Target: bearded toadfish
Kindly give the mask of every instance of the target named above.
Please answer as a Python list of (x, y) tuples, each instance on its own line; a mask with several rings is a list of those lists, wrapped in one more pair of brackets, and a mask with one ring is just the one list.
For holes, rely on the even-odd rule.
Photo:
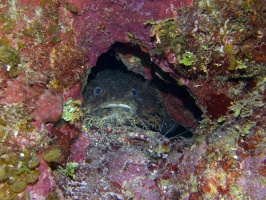
[(160, 128), (164, 114), (164, 108), (160, 97), (155, 88), (151, 86), (150, 82), (134, 74), (130, 74), (117, 70), (105, 70), (98, 73), (94, 79), (89, 80), (89, 81), (83, 92), (84, 97), (83, 100), (83, 107), (84, 115), (83, 124), (89, 128), (93, 126), (99, 128), (103, 128), (109, 125), (121, 127), (123, 126), (142, 127), (142, 128), (158, 130)]

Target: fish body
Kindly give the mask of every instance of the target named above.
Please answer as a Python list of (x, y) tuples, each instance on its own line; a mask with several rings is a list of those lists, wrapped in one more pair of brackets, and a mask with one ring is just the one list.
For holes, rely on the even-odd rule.
[(164, 115), (163, 105), (160, 96), (148, 81), (133, 74), (129, 74), (118, 70), (105, 70), (98, 73), (94, 79), (89, 80), (87, 85), (84, 89), (83, 94), (83, 106), (84, 115), (83, 124), (88, 128), (94, 126), (98, 128), (103, 128), (111, 125), (114, 126), (134, 126), (150, 129), (159, 129)]

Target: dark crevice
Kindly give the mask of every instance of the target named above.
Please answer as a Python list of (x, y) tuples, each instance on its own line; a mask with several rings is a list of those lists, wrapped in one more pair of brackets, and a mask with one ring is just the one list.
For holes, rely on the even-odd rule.
[[(95, 78), (97, 74), (105, 70), (119, 70), (125, 73), (132, 74), (136, 75), (136, 73), (130, 71), (129, 72), (127, 68), (119, 58), (117, 51), (123, 49), (123, 54), (129, 54), (139, 58), (144, 66), (149, 66), (152, 70), (154, 77), (151, 83), (156, 89), (164, 93), (169, 93), (179, 99), (183, 102), (185, 107), (193, 113), (195, 119), (201, 119), (202, 112), (197, 106), (194, 100), (190, 95), (188, 91), (183, 87), (174, 84), (175, 81), (166, 73), (162, 72), (160, 68), (150, 61), (150, 57), (149, 54), (143, 52), (138, 45), (133, 45), (117, 43), (111, 47), (109, 51), (100, 55), (97, 62), (95, 67), (93, 67), (91, 73), (88, 78), (88, 83)], [(166, 133), (173, 126), (172, 130), (166, 136), (170, 138), (185, 132), (182, 136), (186, 138), (193, 137), (193, 133), (187, 128), (173, 121), (169, 123), (168, 119), (168, 124), (164, 128), (163, 133)], [(159, 74), (165, 78), (166, 82), (157, 77), (155, 73), (161, 73)], [(145, 79), (141, 75), (137, 75), (143, 79)], [(170, 118), (167, 113), (165, 117)]]
[(174, 84), (170, 82), (168, 83), (164, 83), (162, 80), (158, 79), (154, 79), (153, 82), (156, 86), (157, 89), (165, 93), (169, 93), (179, 99), (183, 102), (185, 108), (193, 113), (195, 119), (199, 120), (197, 121), (201, 120), (202, 112), (200, 108), (196, 105), (195, 101), (191, 96), (188, 91), (184, 87)]

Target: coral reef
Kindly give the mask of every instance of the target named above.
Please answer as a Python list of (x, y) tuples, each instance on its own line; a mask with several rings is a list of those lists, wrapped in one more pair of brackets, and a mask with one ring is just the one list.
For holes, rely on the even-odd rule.
[(37, 147), (42, 147), (41, 141), (46, 141), (44, 133), (38, 132), (32, 123), (33, 119), (29, 114), (22, 104), (2, 104), (0, 111), (1, 115), (0, 132), (0, 142), (1, 140), (0, 155), (1, 160), (0, 163), (0, 168), (1, 186), (0, 195), (2, 199), (16, 199), (17, 193), (20, 193), (25, 190), (28, 185), (34, 184), (38, 181), (40, 173), (38, 169), (39, 163), (40, 165), (39, 151)]
[[(156, 151), (158, 155), (164, 153), (164, 157), (155, 157), (155, 154), (149, 154), (149, 142), (144, 140), (143, 138), (154, 140), (158, 133), (146, 133), (141, 130), (141, 133), (130, 133), (130, 127), (125, 127), (122, 129), (113, 130), (111, 135), (109, 132), (102, 132), (90, 130), (89, 132), (82, 132), (83, 138), (90, 138), (90, 143), (87, 143), (87, 150), (78, 169), (75, 175), (75, 179), (71, 179), (59, 173), (55, 174), (57, 181), (62, 189), (66, 198), (76, 199), (89, 198), (95, 198), (110, 199), (114, 198), (125, 199), (129, 198), (162, 199), (168, 199), (175, 198), (177, 176), (174, 172), (177, 161), (181, 154), (177, 157), (173, 156), (168, 158), (167, 156), (172, 150), (165, 151), (166, 148), (170, 148), (169, 143), (164, 143), (164, 148), (160, 147)], [(79, 149), (73, 146), (71, 159), (77, 159)], [(181, 148), (183, 141), (172, 141), (174, 144), (178, 142)], [(80, 143), (78, 139), (76, 142)]]
[[(0, 5), (0, 199), (63, 199), (67, 197), (79, 199), (122, 199), (126, 198), (147, 199), (265, 199), (266, 163), (265, 141), (266, 119), (265, 112), (266, 52), (265, 35), (266, 29), (265, 0), (220, 0), (170, 0), (160, 1), (138, 0), (93, 0), (89, 1), (73, 0), (66, 1), (60, 0), (1, 0)], [(82, 94), (92, 67), (96, 66), (98, 57), (110, 49), (114, 50), (116, 58), (121, 60), (127, 69), (140, 75), (149, 80), (159, 80), (165, 83), (164, 88), (158, 88), (164, 108), (175, 121), (193, 130), (193, 139), (187, 139), (180, 137), (168, 139), (154, 132), (128, 124), (121, 126), (110, 125), (104, 128), (91, 125), (82, 130), (81, 106), (86, 98), (86, 89)], [(62, 174), (62, 169), (67, 169), (68, 163), (78, 163), (78, 167)], [(101, 93), (101, 87), (93, 91), (97, 94)], [(131, 94), (138, 94), (131, 89)], [(151, 119), (146, 118), (145, 124)]]
[(63, 106), (63, 110), (62, 119), (64, 119), (66, 121), (70, 122), (70, 124), (74, 124), (75, 122), (75, 121), (79, 120), (82, 115), (81, 108), (80, 110), (81, 101), (79, 100), (73, 101), (72, 99), (68, 99), (64, 104)]
[[(18, 193), (25, 192), (21, 195), (24, 198), (36, 198), (36, 193), (40, 194), (37, 199), (44, 199), (53, 187), (52, 178), (44, 178), (50, 176), (49, 169), (42, 161), (41, 155), (50, 146), (51, 140), (49, 129), (44, 124), (55, 123), (61, 118), (63, 105), (63, 94), (71, 90), (84, 76), (85, 62), (87, 59), (82, 49), (75, 45), (73, 37), (73, 32), (71, 28), (71, 19), (66, 16), (71, 16), (66, 8), (57, 1), (1, 1), (0, 16), (0, 81), (1, 123), (0, 127), (1, 137), (1, 174), (6, 173), (6, 176), (1, 176), (1, 199), (18, 199)], [(47, 188), (37, 182), (38, 179), (47, 183)]]

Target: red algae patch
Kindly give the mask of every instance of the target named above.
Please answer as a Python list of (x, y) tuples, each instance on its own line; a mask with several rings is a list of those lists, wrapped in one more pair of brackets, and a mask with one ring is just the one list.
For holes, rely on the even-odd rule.
[(38, 98), (36, 105), (38, 105), (33, 113), (33, 116), (37, 119), (35, 120), (40, 120), (41, 123), (54, 122), (58, 121), (61, 118), (62, 114), (62, 106), (63, 102), (62, 97), (60, 94), (54, 94), (47, 90)]

